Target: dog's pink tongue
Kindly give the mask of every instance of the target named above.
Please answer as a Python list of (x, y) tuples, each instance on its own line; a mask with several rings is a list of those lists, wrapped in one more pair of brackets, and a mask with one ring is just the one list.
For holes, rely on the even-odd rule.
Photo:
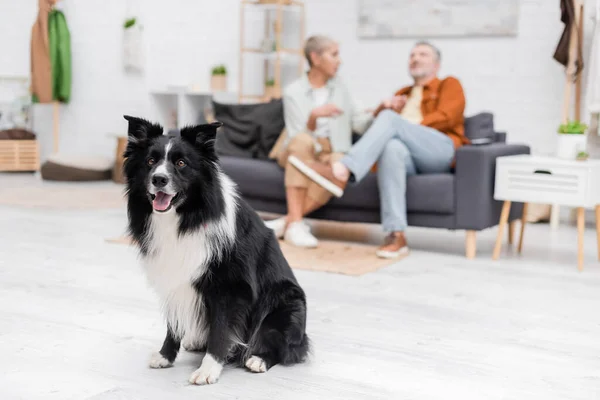
[(163, 211), (166, 210), (169, 206), (173, 196), (160, 191), (158, 192), (157, 192), (153, 201), (153, 208), (159, 211)]

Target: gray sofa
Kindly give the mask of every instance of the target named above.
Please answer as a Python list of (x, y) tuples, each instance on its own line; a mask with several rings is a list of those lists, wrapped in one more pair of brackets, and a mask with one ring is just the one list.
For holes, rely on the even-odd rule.
[[(408, 222), (410, 226), (451, 229), (467, 231), (466, 250), (467, 258), (475, 257), (476, 232), (498, 225), (502, 203), (493, 199), (495, 175), (495, 159), (500, 156), (530, 153), (530, 147), (520, 144), (505, 144), (506, 134), (494, 131), (492, 113), (482, 113), (466, 119), (465, 127), (466, 135), (471, 139), (490, 140), (488, 144), (463, 146), (457, 150), (455, 169), (450, 173), (409, 176), (407, 183), (407, 200)], [(283, 170), (272, 160), (221, 154), (220, 158), (223, 169), (238, 185), (242, 196), (258, 211), (286, 214), (286, 205)], [(376, 175), (372, 172), (358, 184), (349, 184), (342, 198), (334, 198), (325, 206), (309, 215), (310, 218), (352, 222), (380, 223), (380, 203)], [(515, 204), (511, 209), (510, 221), (521, 218), (522, 204)]]

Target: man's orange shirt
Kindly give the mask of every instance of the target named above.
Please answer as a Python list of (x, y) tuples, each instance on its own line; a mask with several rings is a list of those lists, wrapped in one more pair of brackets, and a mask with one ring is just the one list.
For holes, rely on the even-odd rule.
[[(446, 134), (453, 140), (455, 149), (470, 142), (464, 134), (464, 122), (465, 98), (462, 86), (456, 77), (448, 77), (442, 80), (435, 78), (426, 84), (423, 88), (423, 95), (421, 105), (421, 111), (423, 118), (421, 125), (428, 126)], [(407, 86), (396, 92), (396, 95), (404, 95), (409, 96), (413, 86)]]

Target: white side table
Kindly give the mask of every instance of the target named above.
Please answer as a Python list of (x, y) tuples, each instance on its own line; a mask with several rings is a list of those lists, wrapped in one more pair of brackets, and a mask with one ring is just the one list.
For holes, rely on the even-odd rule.
[(598, 256), (600, 260), (600, 160), (575, 161), (527, 155), (497, 157), (494, 199), (504, 201), (500, 219), (498, 234), (493, 254), (493, 259), (498, 259), (501, 249), (503, 232), (508, 220), (511, 202), (520, 202), (524, 203), (518, 251), (522, 252), (524, 230), (528, 203), (537, 203), (576, 207), (577, 211), (578, 243), (578, 269), (583, 271), (584, 212), (586, 208), (595, 208), (598, 246)]

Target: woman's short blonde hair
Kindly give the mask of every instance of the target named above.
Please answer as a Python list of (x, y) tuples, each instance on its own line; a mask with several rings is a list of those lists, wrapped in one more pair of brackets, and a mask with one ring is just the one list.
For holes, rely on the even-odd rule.
[(304, 49), (304, 53), (310, 67), (312, 67), (312, 61), (310, 57), (311, 53), (315, 53), (320, 54), (327, 48), (332, 45), (336, 43), (334, 40), (326, 36), (320, 35), (316, 35), (308, 38), (305, 44)]

